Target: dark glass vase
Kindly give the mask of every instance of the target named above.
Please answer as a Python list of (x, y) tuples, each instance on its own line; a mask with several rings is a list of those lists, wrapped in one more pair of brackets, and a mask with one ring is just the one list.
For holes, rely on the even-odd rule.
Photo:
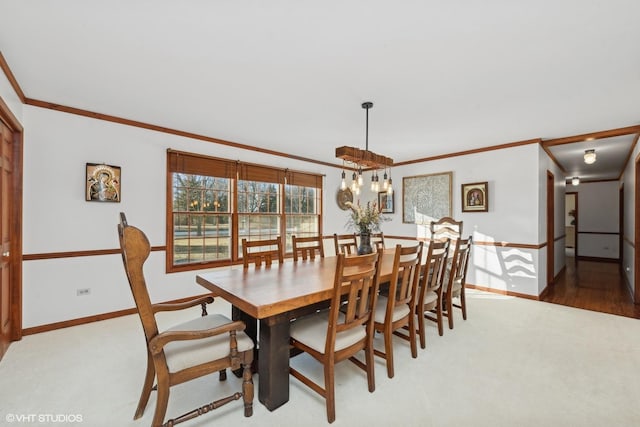
[(358, 249), (358, 255), (360, 255), (369, 254), (373, 252), (373, 249), (371, 245), (371, 233), (367, 231), (365, 232), (360, 232), (360, 243)]

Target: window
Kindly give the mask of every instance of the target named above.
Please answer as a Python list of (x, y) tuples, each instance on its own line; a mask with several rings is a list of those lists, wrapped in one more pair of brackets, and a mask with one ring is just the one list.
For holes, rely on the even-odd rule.
[(167, 200), (172, 201), (167, 207), (167, 272), (206, 268), (240, 262), (242, 255), (242, 239), (254, 240), (269, 239), (283, 235), (286, 251), (291, 253), (291, 235), (309, 236), (321, 235), (321, 198), (322, 176), (209, 157), (169, 150), (167, 157), (168, 171)]

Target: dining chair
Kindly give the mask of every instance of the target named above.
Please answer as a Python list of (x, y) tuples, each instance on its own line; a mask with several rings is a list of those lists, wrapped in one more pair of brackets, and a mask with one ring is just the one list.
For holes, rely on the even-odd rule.
[(274, 239), (252, 240), (242, 239), (243, 265), (244, 268), (248, 268), (249, 264), (253, 263), (256, 267), (260, 267), (264, 263), (265, 266), (271, 266), (273, 262), (277, 260), (281, 265), (284, 260), (282, 241), (281, 237), (279, 236)]
[(384, 235), (383, 232), (379, 232), (381, 233), (372, 233), (371, 236), (371, 245), (375, 247), (376, 249), (379, 248), (385, 249)]
[[(338, 253), (330, 308), (308, 316), (299, 318), (293, 321), (290, 328), (290, 343), (294, 348), (307, 353), (323, 365), (324, 377), (324, 386), (317, 383), (297, 369), (290, 367), (290, 374), (324, 398), (326, 402), (327, 419), (330, 424), (335, 420), (335, 364), (348, 359), (366, 372), (369, 392), (373, 392), (375, 388), (373, 342), (373, 312), (376, 303), (382, 254), (382, 251), (360, 256), (349, 256)], [(355, 356), (364, 350), (364, 362)]]
[[(143, 414), (152, 390), (157, 390), (157, 401), (152, 426), (166, 425), (171, 426), (196, 417), (242, 397), (244, 404), (244, 414), (247, 418), (253, 414), (253, 384), (252, 373), (250, 368), (253, 360), (253, 342), (244, 332), (245, 325), (241, 322), (231, 320), (220, 314), (206, 315), (203, 305), (213, 302), (213, 297), (206, 296), (179, 303), (151, 303), (145, 280), (143, 268), (152, 248), (145, 234), (138, 228), (128, 225), (125, 214), (121, 212), (118, 232), (122, 257), (125, 270), (145, 335), (147, 354), (147, 368), (142, 391), (134, 419), (140, 418)], [(163, 423), (168, 403), (170, 387), (216, 372), (222, 373), (227, 368), (242, 370), (242, 391), (217, 400)], [(199, 305), (203, 306), (202, 316), (159, 332), (155, 316), (157, 312), (179, 310)], [(221, 375), (220, 380), (226, 379), (226, 375)]]
[[(389, 284), (388, 291), (379, 295), (374, 314), (374, 329), (378, 332), (383, 334), (384, 340), (384, 351), (374, 349), (374, 353), (386, 360), (388, 378), (393, 378), (394, 374), (393, 347), (393, 334), (409, 341), (413, 358), (417, 357), (415, 314), (415, 307), (420, 276), (423, 241), (414, 246), (403, 247), (400, 244), (396, 245), (392, 273)], [(400, 330), (406, 327), (409, 333), (405, 336)]]
[[(426, 345), (425, 319), (437, 322), (439, 336), (443, 336), (443, 284), (450, 242), (449, 238), (441, 241), (432, 242), (429, 244), (421, 278), (416, 307), (417, 322), (421, 348), (425, 349)], [(435, 318), (430, 314), (435, 310)]]
[[(467, 316), (465, 288), (468, 265), (472, 244), (472, 236), (466, 239), (457, 238), (449, 270), (445, 273), (444, 287), (443, 291), (446, 311), (442, 314), (448, 318), (449, 329), (453, 329), (454, 324), (453, 319), (453, 308), (459, 308), (462, 312), (463, 320), (466, 320)], [(452, 303), (454, 298), (459, 298), (460, 303), (456, 304)]]
[(292, 235), (293, 256), (293, 260), (297, 262), (300, 257), (304, 260), (310, 259), (314, 260), (317, 254), (320, 258), (324, 258), (324, 248), (322, 236), (304, 237), (297, 237), (296, 235)]
[(463, 221), (457, 221), (450, 217), (443, 217), (436, 221), (431, 221), (430, 224), (431, 241), (447, 238), (454, 240), (461, 237), (463, 229)]
[(339, 235), (334, 233), (334, 237), (335, 251), (336, 255), (343, 253), (349, 255), (358, 253), (358, 246), (357, 239), (355, 233), (351, 234), (347, 234)]

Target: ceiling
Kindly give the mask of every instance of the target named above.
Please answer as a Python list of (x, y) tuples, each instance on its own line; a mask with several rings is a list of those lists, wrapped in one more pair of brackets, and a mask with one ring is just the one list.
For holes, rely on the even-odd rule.
[[(335, 147), (349, 145), (365, 148), (365, 114), (361, 102), (373, 101), (369, 116), (369, 148), (398, 162), (538, 138), (545, 140), (638, 125), (640, 94), (640, 1), (634, 0), (548, 0), (516, 2), (506, 0), (408, 1), (361, 0), (313, 2), (288, 0), (187, 0), (103, 1), (65, 0), (0, 0), (0, 50), (26, 98), (92, 111), (336, 164)], [(609, 161), (633, 136), (552, 147), (553, 153), (569, 175), (601, 177), (619, 175), (620, 159)], [(591, 169), (607, 166), (599, 175), (580, 166), (581, 155), (590, 143), (598, 147), (598, 160)]]

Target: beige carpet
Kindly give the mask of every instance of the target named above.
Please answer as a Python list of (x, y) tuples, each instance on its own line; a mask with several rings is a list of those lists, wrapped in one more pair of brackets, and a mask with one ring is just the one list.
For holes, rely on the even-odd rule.
[[(349, 362), (338, 365), (336, 393), (337, 401), (335, 426), (485, 426), (489, 427), (510, 426), (639, 426), (640, 419), (640, 324), (637, 320), (522, 299), (469, 291), (469, 318), (464, 322), (457, 311), (455, 328), (439, 338), (434, 324), (429, 324), (427, 349), (419, 351), (418, 359), (411, 359), (408, 344), (399, 339), (395, 341), (396, 377), (388, 380), (382, 359), (376, 359), (376, 392), (368, 393), (365, 374)], [(143, 377), (145, 359), (144, 340), (137, 315), (30, 336), (12, 345), (0, 364), (0, 425), (25, 425), (149, 426), (155, 405), (154, 392), (143, 419), (132, 421)], [(235, 402), (183, 425), (188, 426), (326, 426), (325, 401), (291, 377), (291, 400), (272, 413), (257, 401), (257, 385), (260, 377), (255, 375), (256, 395), (253, 418), (243, 418), (241, 402)], [(232, 374), (222, 386), (215, 375), (173, 388), (167, 415), (175, 416), (240, 387), (238, 381)], [(298, 367), (319, 377), (321, 373), (318, 363), (301, 355), (291, 362)], [(168, 325), (199, 314), (195, 311), (167, 314), (161, 323)], [(210, 312), (229, 313), (229, 305), (218, 299)]]

